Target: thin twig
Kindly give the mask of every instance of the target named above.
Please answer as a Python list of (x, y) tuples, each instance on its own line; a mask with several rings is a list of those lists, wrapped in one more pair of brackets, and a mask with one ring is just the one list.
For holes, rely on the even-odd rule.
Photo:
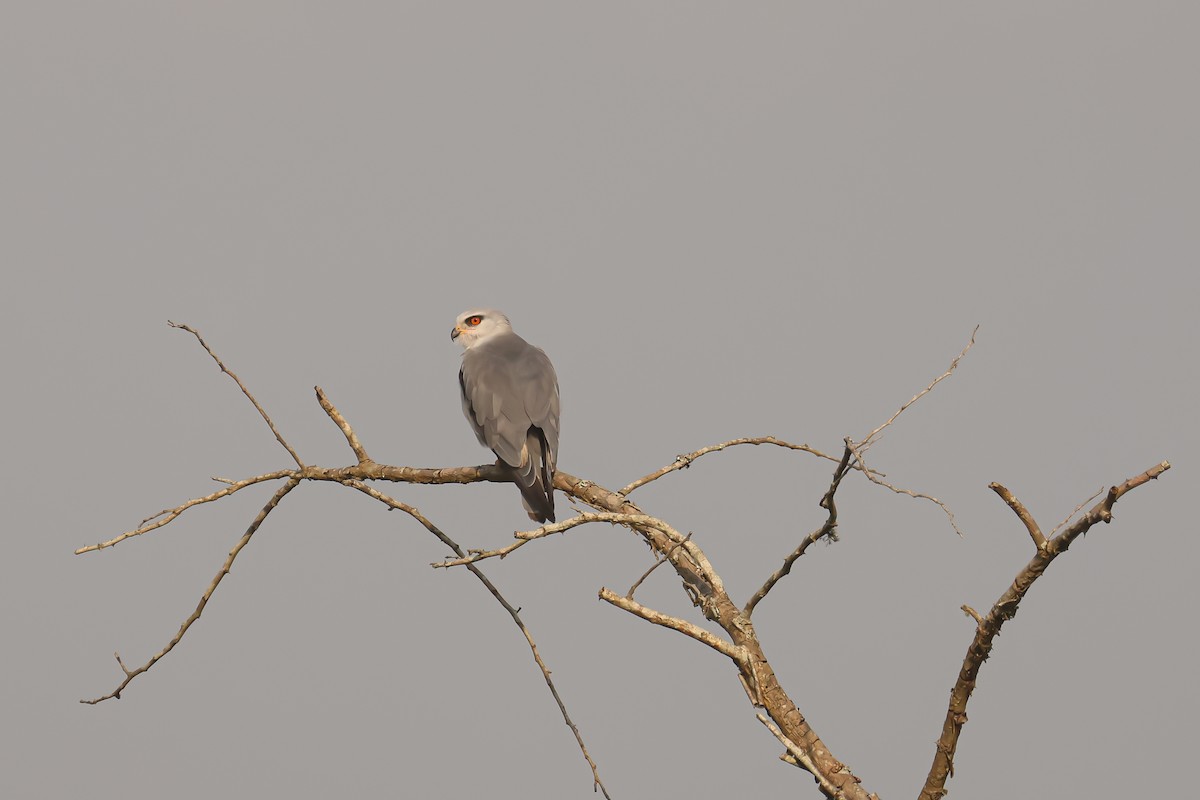
[(690, 531), (683, 541), (678, 542), (666, 553), (657, 558), (650, 568), (645, 571), (634, 583), (626, 595), (627, 599), (632, 599), (637, 589), (659, 566), (668, 561), (675, 550), (691, 539), (692, 534)]
[(497, 557), (502, 559), (515, 550), (527, 544), (533, 540), (519, 539), (504, 547), (492, 550), (468, 549), (465, 556), (460, 558), (448, 559), (438, 562), (431, 562), (430, 566), (434, 568), (448, 568), (473, 564), (479, 561)]
[[(606, 523), (624, 525), (632, 528), (650, 529), (662, 533), (675, 545), (680, 545), (705, 580), (714, 587), (722, 587), (721, 580), (715, 573), (704, 554), (694, 543), (663, 520), (643, 514), (630, 514), (610, 512), (596, 512), (581, 514), (557, 523), (546, 525), (531, 531), (517, 532), (513, 534), (521, 543), (563, 532), (585, 524), (594, 523)], [(475, 551), (457, 558), (431, 564), (436, 568), (469, 565), (485, 559), (497, 557), (503, 558), (522, 545), (514, 543), (498, 549), (487, 551)], [(676, 546), (662, 548), (662, 552), (674, 553)]]
[(834, 472), (830, 486), (820, 502), (820, 506), (828, 511), (827, 518), (822, 526), (808, 535), (785, 559), (782, 565), (766, 580), (745, 605), (744, 610), (745, 617), (751, 617), (757, 605), (783, 577), (789, 574), (793, 565), (813, 543), (827, 536), (836, 537), (837, 511), (834, 496), (841, 482), (850, 469), (849, 465), (852, 449), (847, 439), (843, 455)]
[(80, 700), (81, 703), (94, 705), (106, 700), (114, 698), (119, 699), (123, 690), (138, 676), (147, 671), (170, 652), (178, 644), (189, 629), (200, 617), (209, 600), (224, 577), (228, 575), (236, 558), (271, 512), (289, 492), (299, 484), (299, 479), (292, 478), (279, 488), (258, 514), (241, 538), (230, 552), (222, 567), (215, 575), (192, 614), (184, 621), (174, 638), (159, 652), (138, 669), (130, 670), (126, 667), (119, 654), (114, 654), (126, 677), (114, 691), (104, 696), (89, 700)]
[(223, 364), (221, 360), (207, 344), (198, 331), (185, 324), (168, 321), (170, 327), (186, 331), (192, 334), (224, 373), (234, 380), (243, 393), (251, 402), (269, 427), (277, 440), (291, 456), (298, 466), (303, 469), (305, 465), (296, 452), (286, 441), (276, 428), (270, 417), (238, 377)]
[(886, 421), (872, 431), (858, 443), (858, 449), (864, 452), (877, 440), (877, 436), (888, 427), (908, 408), (921, 398), (930, 392), (935, 386), (954, 372), (959, 362), (969, 351), (975, 343), (976, 334), (980, 326), (976, 325), (972, 332), (969, 342), (952, 361), (948, 369), (942, 374), (936, 378), (926, 387), (905, 403)]
[[(79, 548), (73, 552), (77, 555), (109, 548), (129, 538), (141, 535), (165, 526), (191, 507), (221, 499), (251, 485), (296, 475), (294, 470), (280, 470), (231, 483), (228, 487), (208, 495), (191, 499), (172, 509), (165, 509), (143, 521), (139, 527), (104, 542)], [(152, 520), (158, 520), (151, 524), (147, 524)]]
[(1054, 528), (1048, 536), (1052, 538), (1065, 526), (1066, 526), (1075, 515), (1086, 506), (1106, 491), (1106, 487), (1100, 487), (1095, 493), (1075, 507), (1075, 509)]
[(927, 500), (939, 506), (946, 516), (951, 526), (960, 537), (964, 536), (963, 532), (958, 526), (954, 515), (948, 506), (937, 498), (927, 494), (898, 487), (882, 479), (884, 476), (871, 470), (865, 461), (865, 454), (879, 438), (883, 431), (895, 422), (902, 413), (928, 393), (939, 383), (950, 376), (956, 369), (960, 361), (973, 347), (980, 326), (976, 325), (967, 344), (952, 361), (947, 370), (940, 375), (903, 405), (889, 418), (856, 443), (851, 443), (857, 465), (871, 481), (898, 494), (904, 494), (914, 498)]
[(563, 532), (581, 525), (596, 522), (626, 525), (642, 525), (651, 527), (664, 533), (673, 541), (678, 542), (685, 540), (685, 537), (664, 521), (644, 514), (629, 514), (606, 512), (583, 513), (583, 514), (529, 531), (520, 531), (513, 534), (517, 539), (532, 540)]
[(824, 453), (806, 444), (795, 444), (784, 441), (772, 436), (764, 437), (749, 437), (736, 439), (705, 447), (691, 453), (678, 455), (674, 462), (636, 480), (619, 490), (618, 494), (625, 495), (669, 473), (690, 467), (691, 463), (702, 456), (740, 445), (773, 445), (788, 449), (802, 451), (836, 463), (838, 458)]
[[(635, 523), (662, 522), (642, 515), (630, 515), (607, 512), (599, 513), (590, 513), (586, 512), (556, 523), (542, 526), (531, 531), (514, 531), (515, 542), (500, 548), (489, 550), (471, 550), (457, 558), (431, 563), (433, 568), (445, 568), (468, 565), (491, 558), (502, 558), (531, 541), (564, 532), (587, 523), (600, 522), (630, 525)], [(671, 526), (661, 523), (672, 532)], [(658, 526), (650, 525), (656, 529), (661, 530)]]
[[(511, 605), (480, 569), (471, 563), (464, 564), (508, 613), (523, 635), (566, 724), (572, 732), (583, 755), (593, 774), (594, 788), (599, 790), (607, 800), (612, 800), (598, 774), (598, 768), (589, 753), (576, 724), (572, 721), (564, 703), (551, 677), (551, 672), (543, 661), (530, 631), (521, 618), (518, 609)], [(395, 499), (360, 481), (347, 479), (340, 482), (381, 502), (391, 508), (403, 511), (408, 514), (462, 558), (465, 554), (461, 547), (414, 507)]]
[(851, 447), (854, 451), (857, 466), (870, 481), (895, 493), (906, 495), (915, 499), (922, 499), (937, 505), (943, 512), (952, 528), (963, 539), (965, 535), (958, 525), (955, 516), (947, 504), (935, 497), (928, 494), (898, 487), (877, 476), (882, 474), (870, 469), (865, 463), (862, 451), (858, 449), (858, 445), (852, 443)]

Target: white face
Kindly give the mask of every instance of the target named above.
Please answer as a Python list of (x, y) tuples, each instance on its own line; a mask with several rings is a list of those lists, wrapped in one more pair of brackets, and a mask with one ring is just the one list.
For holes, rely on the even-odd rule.
[(451, 339), (458, 341), (466, 350), (498, 333), (511, 331), (511, 326), (506, 316), (501, 312), (491, 309), (473, 309), (464, 312), (457, 317), (455, 326), (451, 333)]

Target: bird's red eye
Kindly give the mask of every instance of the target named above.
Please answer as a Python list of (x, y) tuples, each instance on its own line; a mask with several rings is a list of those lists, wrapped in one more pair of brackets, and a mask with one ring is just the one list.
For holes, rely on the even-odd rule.
[(466, 320), (467, 324), (473, 327), (479, 325), (482, 321), (482, 316), (475, 315), (470, 317)]

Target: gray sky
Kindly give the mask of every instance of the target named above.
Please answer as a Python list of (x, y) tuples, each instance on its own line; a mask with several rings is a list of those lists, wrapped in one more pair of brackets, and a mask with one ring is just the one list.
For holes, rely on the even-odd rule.
[[(168, 318), (198, 327), (310, 463), (346, 465), (350, 453), (311, 395), (323, 385), (379, 461), (427, 467), (487, 461), (460, 413), (450, 326), (473, 303), (497, 306), (556, 362), (564, 401), (561, 467), (614, 489), (692, 449), (738, 436), (770, 434), (830, 450), (869, 431), (945, 368), (979, 322), (979, 343), (952, 378), (903, 416), (872, 454), (893, 481), (947, 500), (968, 536), (959, 540), (937, 508), (852, 480), (841, 491), (841, 543), (811, 550), (757, 612), (759, 634), (787, 690), (835, 753), (884, 798), (913, 797), (928, 769), (951, 685), (973, 629), (958, 606), (988, 607), (1032, 554), (1026, 532), (986, 486), (1003, 481), (1050, 527), (1096, 490), (1169, 458), (1175, 469), (1119, 504), (1115, 524), (1092, 530), (1034, 589), (985, 666), (959, 751), (951, 797), (1135, 797), (1159, 776), (1186, 777), (1195, 753), (1198, 540), (1193, 531), (1200, 158), (1193, 3), (724, 3), (6, 3), (0, 14), (0, 189), (6, 546), (0, 600), (5, 651), (0, 795), (25, 798), (591, 797), (590, 777), (515, 628), (469, 575), (428, 569), (446, 550), (413, 522), (345, 489), (302, 485), (269, 519), (181, 646), (113, 703), (78, 705), (116, 687), (115, 649), (139, 665), (173, 635), (270, 490), (249, 491), (110, 551), (75, 558), (74, 548), (114, 536), (155, 511), (216, 488), (209, 477), (256, 475), (290, 462), (234, 386)], [(819, 796), (756, 720), (728, 662), (683, 637), (642, 623), (596, 600), (601, 585), (624, 591), (650, 563), (645, 549), (627, 532), (595, 526), (531, 546), (487, 571), (523, 612), (614, 797)], [(820, 517), (830, 466), (793, 453), (749, 447), (712, 456), (634, 496), (703, 545), (735, 597), (744, 600)], [(497, 546), (528, 525), (512, 486), (391, 487), (468, 547)], [(638, 591), (643, 603), (696, 618), (665, 569)]]

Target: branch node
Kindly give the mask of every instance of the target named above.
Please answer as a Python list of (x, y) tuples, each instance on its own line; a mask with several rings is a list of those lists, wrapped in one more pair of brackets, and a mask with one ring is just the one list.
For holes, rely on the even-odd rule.
[(201, 616), (208, 602), (225, 576), (229, 574), (236, 558), (265, 520), (272, 510), (277, 507), (286, 495), (299, 484), (300, 479), (293, 476), (272, 496), (259, 512), (236, 545), (232, 549), (223, 565), (211, 581), (191, 615), (182, 624), (179, 630), (163, 649), (149, 659), (146, 663), (134, 670), (129, 670), (121, 659), (118, 653), (114, 654), (126, 676), (124, 680), (113, 692), (98, 698), (80, 700), (83, 704), (95, 705), (108, 699), (118, 699), (122, 691), (138, 676), (146, 672), (176, 647), (190, 628)]

